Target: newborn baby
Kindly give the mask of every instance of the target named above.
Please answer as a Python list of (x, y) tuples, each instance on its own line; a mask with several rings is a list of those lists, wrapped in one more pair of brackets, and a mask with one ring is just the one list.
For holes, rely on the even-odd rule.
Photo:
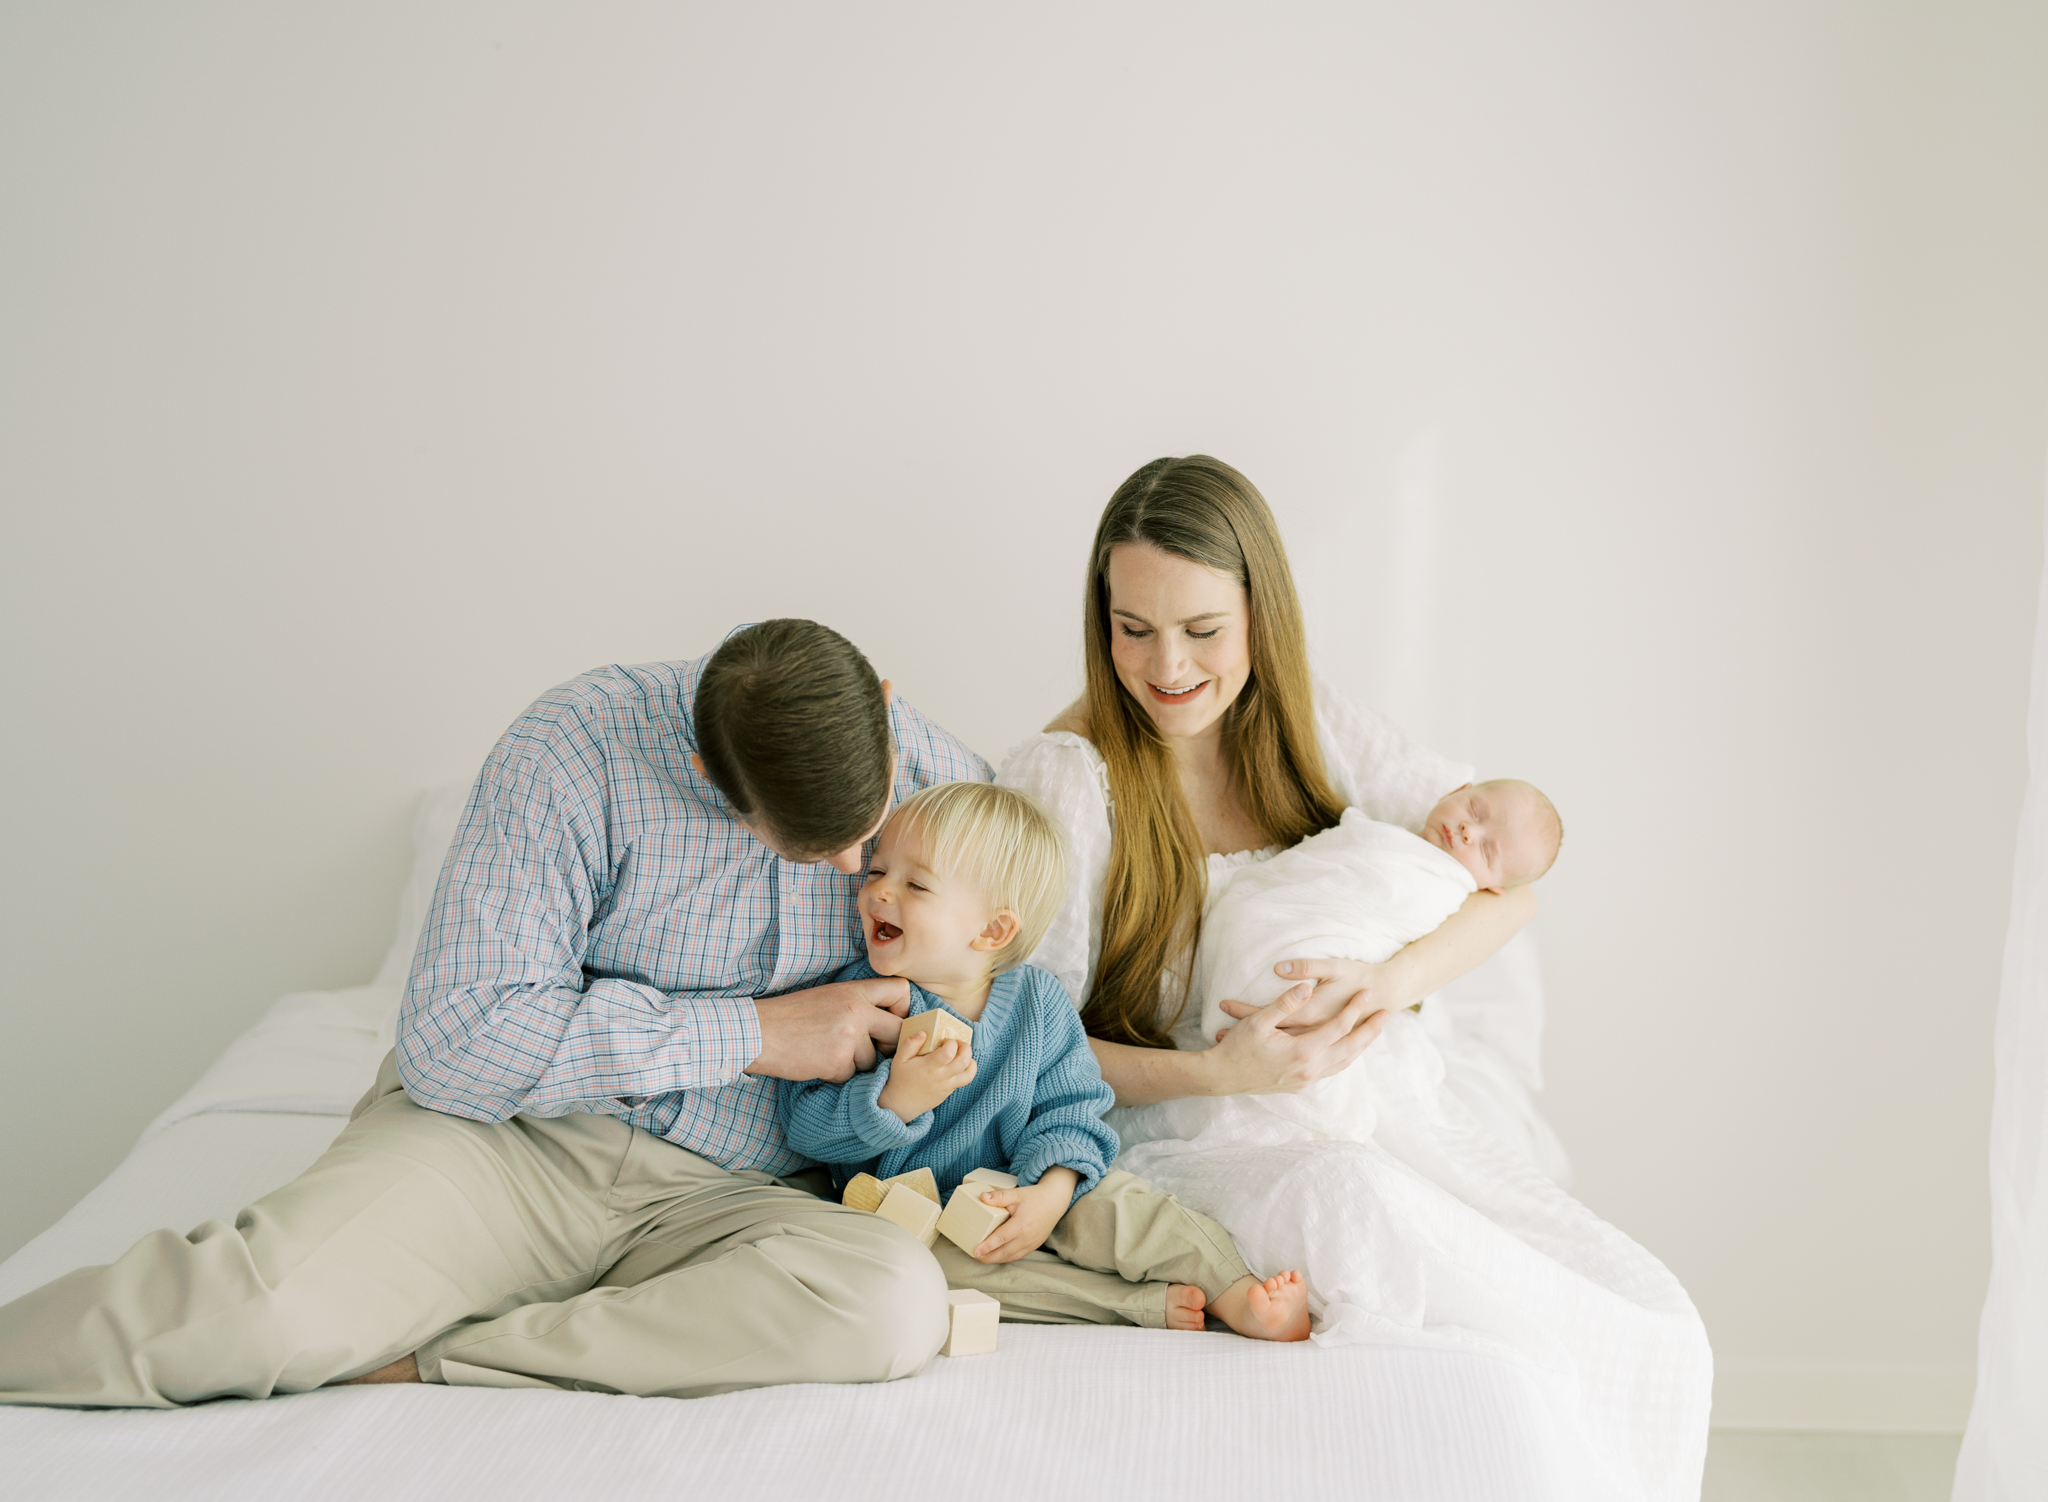
[[(1202, 1035), (1211, 1040), (1234, 1022), (1219, 1006), (1226, 998), (1264, 1006), (1295, 984), (1274, 973), (1281, 960), (1341, 958), (1377, 964), (1436, 928), (1476, 890), (1500, 891), (1535, 880), (1550, 868), (1561, 843), (1561, 822), (1551, 801), (1525, 781), (1501, 780), (1461, 787), (1433, 807), (1419, 836), (1349, 808), (1338, 825), (1236, 875), (1205, 916), (1195, 962), (1193, 997), (1202, 1003)], [(1366, 1140), (1377, 1120), (1375, 1077), (1396, 1070), (1441, 1073), (1441, 1064), (1415, 1018), (1400, 1014), (1358, 1064), (1297, 1094), (1247, 1097), (1314, 1137)]]

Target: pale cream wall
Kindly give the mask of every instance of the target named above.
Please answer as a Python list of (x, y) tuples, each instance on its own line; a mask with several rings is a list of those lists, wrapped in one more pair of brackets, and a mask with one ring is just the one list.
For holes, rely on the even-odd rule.
[(473, 768), (507, 720), (545, 686), (594, 664), (697, 653), (736, 619), (805, 612), (848, 630), (909, 695), (993, 757), (1063, 702), (1076, 681), (1079, 571), (1092, 516), (1123, 473), (1159, 453), (1211, 450), (1250, 472), (1283, 518), (1324, 666), (1438, 745), (1548, 786), (1571, 832), (1542, 900), (1553, 1009), (1547, 1099), (1592, 1204), (1670, 1261), (1702, 1305), (1724, 1374), (1765, 1386), (1952, 1384), (1967, 1369), (1984, 1274), (1988, 1042), (2017, 796), (2048, 409), (2048, 34), (2026, 7), (1713, 7), (922, 7), (112, 6), (71, 3), (0, 11), (0, 459), (7, 767), (0, 1035), (0, 1252), (56, 1216), (275, 994), (365, 978), (386, 942), (412, 792)]

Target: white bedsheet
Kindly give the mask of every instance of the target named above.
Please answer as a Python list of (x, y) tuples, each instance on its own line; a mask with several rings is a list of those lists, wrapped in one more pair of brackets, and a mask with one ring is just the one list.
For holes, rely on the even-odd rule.
[[(0, 1409), (0, 1493), (27, 1498), (428, 1499), (784, 1497), (1005, 1502), (1023, 1497), (1367, 1497), (1405, 1502), (1580, 1502), (1567, 1481), (1580, 1467), (1536, 1377), (1518, 1364), (1482, 1353), (1426, 1349), (1273, 1347), (1222, 1334), (1005, 1326), (994, 1356), (935, 1361), (915, 1379), (868, 1387), (797, 1385), (685, 1402), (582, 1394), (431, 1388), (333, 1390), (257, 1403), (229, 1400), (171, 1412)], [(56, 1225), (0, 1266), (0, 1303), (75, 1267), (109, 1260), (147, 1229), (225, 1217), (306, 1166), (337, 1133), (377, 1058), (386, 991), (287, 997), (154, 1126), (117, 1170)]]
[(0, 1411), (9, 1496), (86, 1502), (380, 1498), (389, 1502), (601, 1498), (609, 1502), (774, 1498), (891, 1502), (1001, 1502), (1029, 1498), (1367, 1498), (1419, 1502), (1553, 1502), (1554, 1440), (1534, 1397), (1513, 1371), (1434, 1353), (1284, 1351), (1227, 1336), (1117, 1329), (1004, 1326), (996, 1354), (935, 1362), (915, 1379), (877, 1386), (794, 1385), (691, 1401), (441, 1387), (336, 1389), (255, 1403), (234, 1399), (176, 1412)]

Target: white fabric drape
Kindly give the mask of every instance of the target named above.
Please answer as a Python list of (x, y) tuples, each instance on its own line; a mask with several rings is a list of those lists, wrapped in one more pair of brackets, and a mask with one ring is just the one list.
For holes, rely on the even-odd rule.
[(2014, 889), (1995, 1036), (1995, 1086), (1990, 1149), (1994, 1266), (1980, 1326), (1977, 1390), (1954, 1483), (1954, 1502), (2037, 1502), (2048, 1497), (2048, 567), (2044, 571), (2032, 672), (2028, 730), (2029, 773), (2015, 860)]

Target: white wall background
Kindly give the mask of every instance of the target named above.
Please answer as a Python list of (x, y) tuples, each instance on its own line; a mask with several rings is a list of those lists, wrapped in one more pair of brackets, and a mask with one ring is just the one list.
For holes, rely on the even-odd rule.
[(1542, 901), (1553, 1002), (1547, 1108), (1576, 1156), (1584, 1198), (1670, 1262), (1704, 1310), (1724, 1376), (1722, 1418), (1959, 1423), (1986, 1263), (1988, 1045), (2017, 806), (2048, 389), (2048, 13), (2033, 5), (883, 6), (11, 4), (0, 11), (0, 703), (6, 704), (0, 930), (0, 1253), (56, 1217), (277, 993), (362, 980), (387, 942), (413, 792), (469, 770), (538, 691), (593, 664), (697, 654), (736, 619), (807, 613), (845, 629), (910, 696), (994, 758), (1075, 688), (1082, 556), (1095, 514), (1124, 473), (1158, 454), (1209, 450), (1247, 470), (1282, 517), (1325, 668), (1442, 748), (1545, 784), (1571, 831)]

